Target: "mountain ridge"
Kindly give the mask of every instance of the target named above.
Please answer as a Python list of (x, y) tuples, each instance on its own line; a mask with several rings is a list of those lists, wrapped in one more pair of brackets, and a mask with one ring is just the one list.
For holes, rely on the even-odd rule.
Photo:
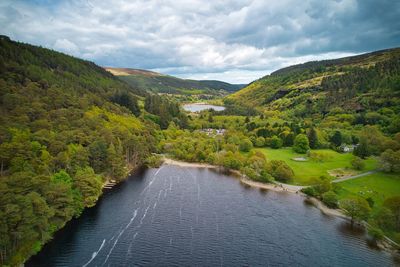
[(246, 85), (240, 84), (231, 84), (226, 82), (215, 80), (202, 80), (184, 79), (169, 75), (147, 70), (131, 68), (125, 68), (103, 67), (108, 71), (115, 75), (132, 86), (139, 89), (156, 93), (185, 94), (202, 94), (221, 95), (231, 93), (236, 91)]
[(400, 98), (398, 91), (400, 82), (400, 48), (391, 48), (354, 56), (328, 60), (312, 61), (283, 68), (275, 71), (254, 81), (244, 88), (226, 97), (225, 101), (232, 101), (242, 105), (249, 105), (260, 110), (276, 110), (285, 112), (303, 109), (302, 113), (308, 110), (328, 112), (332, 107), (339, 107), (349, 111), (377, 109), (385, 107), (391, 107), (398, 109)]

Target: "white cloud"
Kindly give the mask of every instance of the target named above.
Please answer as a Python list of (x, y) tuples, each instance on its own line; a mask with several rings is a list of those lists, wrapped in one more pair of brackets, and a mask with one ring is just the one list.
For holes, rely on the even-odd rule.
[(364, 0), (336, 0), (332, 1), (306, 0), (300, 3), (295, 0), (268, 1), (264, 0), (189, 1), (181, 0), (115, 0), (111, 1), (91, 0), (83, 0), (43, 1), (29, 2), (5, 0), (0, 2), (0, 23), (3, 27), (2, 32), (14, 39), (48, 47), (91, 60), (101, 65), (165, 70), (170, 74), (180, 75), (184, 77), (217, 77), (222, 80), (234, 82), (248, 82), (281, 67), (310, 60), (322, 59), (396, 46), (400, 45), (400, 21), (397, 17), (400, 3), (388, 0), (383, 0), (377, 5), (374, 1)]
[(79, 50), (75, 43), (72, 42), (67, 39), (57, 39), (54, 45), (53, 44), (54, 49), (68, 53), (74, 55), (79, 55)]

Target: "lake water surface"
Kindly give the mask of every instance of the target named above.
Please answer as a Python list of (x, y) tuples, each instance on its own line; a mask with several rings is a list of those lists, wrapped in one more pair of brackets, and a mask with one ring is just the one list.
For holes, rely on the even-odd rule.
[(221, 106), (212, 105), (206, 104), (192, 103), (194, 104), (187, 104), (183, 105), (183, 109), (186, 111), (193, 112), (198, 112), (204, 110), (212, 109), (216, 111), (221, 111), (225, 109), (225, 107)]
[(95, 207), (85, 210), (81, 217), (72, 221), (56, 235), (54, 239), (25, 265), (30, 266), (380, 266), (391, 266), (395, 265), (390, 254), (369, 248), (365, 241), (365, 233), (361, 230), (356, 231), (351, 229), (348, 223), (339, 218), (326, 216), (314, 207), (306, 205), (301, 196), (284, 192), (264, 191), (244, 186), (236, 178), (218, 173), (213, 170), (165, 165), (158, 169), (150, 169), (134, 175), (124, 182), (104, 194)]

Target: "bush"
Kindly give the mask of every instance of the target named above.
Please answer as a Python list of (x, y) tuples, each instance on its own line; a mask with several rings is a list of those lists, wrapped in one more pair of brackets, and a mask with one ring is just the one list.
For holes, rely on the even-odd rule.
[(329, 191), (322, 194), (322, 202), (327, 206), (330, 208), (337, 208), (338, 206), (338, 197), (336, 193), (332, 191)]
[(374, 227), (370, 227), (368, 230), (368, 234), (375, 240), (382, 240), (384, 238), (384, 234), (382, 230), (378, 228)]
[(332, 190), (332, 184), (329, 179), (330, 178), (324, 177), (326, 176), (321, 176), (318, 181), (316, 187), (315, 185), (315, 189), (321, 197), (322, 194)]
[(271, 148), (278, 149), (282, 147), (283, 143), (282, 139), (278, 138), (280, 137), (274, 136), (270, 139), (270, 144)]
[(269, 183), (274, 181), (275, 180), (273, 176), (267, 172), (266, 171), (262, 171), (260, 175), (260, 181)]
[(313, 160), (314, 161), (319, 162), (323, 162), (331, 158), (331, 156), (329, 154), (321, 152), (309, 151), (308, 154), (309, 158)]
[(302, 134), (298, 134), (300, 135), (297, 135), (294, 141), (293, 150), (298, 153), (303, 154), (304, 154), (310, 149), (309, 145), (309, 141), (306, 135)]
[(351, 224), (355, 221), (367, 220), (369, 218), (369, 214), (371, 210), (368, 203), (365, 199), (358, 197), (352, 197), (340, 200), (339, 204), (340, 208), (344, 210), (345, 214), (351, 218)]
[(396, 220), (395, 216), (391, 210), (385, 207), (381, 207), (376, 210), (372, 216), (373, 222), (382, 229), (389, 231), (395, 230)]
[(363, 160), (359, 157), (355, 156), (357, 157), (355, 157), (351, 160), (351, 164), (354, 169), (357, 170), (363, 170), (365, 168), (365, 164)]
[(294, 174), (293, 170), (287, 165), (285, 161), (279, 160), (272, 160), (269, 164), (268, 168), (267, 168), (269, 173), (276, 179), (282, 182), (287, 182), (293, 178)]
[(252, 168), (245, 166), (247, 167), (243, 167), (240, 171), (249, 178), (253, 180), (259, 180), (259, 177), (257, 172)]
[(158, 155), (152, 155), (148, 157), (147, 157), (145, 161), (145, 163), (146, 167), (151, 168), (157, 168), (161, 166), (163, 162), (163, 159)]
[(367, 199), (366, 197), (366, 200), (371, 208), (373, 208), (375, 202), (374, 201), (372, 197), (368, 197)]
[(244, 140), (240, 142), (239, 146), (239, 150), (243, 152), (249, 152), (253, 147), (253, 146), (252, 142), (248, 139), (244, 139)]
[(265, 144), (265, 138), (261, 137), (258, 137), (255, 141), (255, 146), (258, 147), (263, 147)]
[(387, 149), (381, 154), (380, 159), (380, 164), (382, 169), (386, 172), (400, 172), (400, 150), (395, 152), (391, 149)]
[(306, 187), (302, 189), (301, 188), (301, 192), (302, 192), (307, 195), (309, 196), (316, 197), (318, 196), (318, 192), (314, 189), (316, 188), (312, 186), (308, 187)]

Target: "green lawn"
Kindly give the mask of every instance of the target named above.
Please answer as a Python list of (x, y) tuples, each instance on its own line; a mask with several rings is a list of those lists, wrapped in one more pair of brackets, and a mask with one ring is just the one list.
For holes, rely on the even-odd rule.
[[(382, 205), (384, 200), (389, 197), (396, 196), (400, 195), (400, 174), (389, 174), (381, 172), (377, 173), (355, 179), (344, 181), (337, 184), (341, 187), (338, 192), (339, 199), (347, 198), (353, 196), (358, 196), (366, 199), (370, 197), (374, 200), (374, 205), (372, 208), (372, 214), (379, 209)], [(385, 235), (399, 243), (400, 241), (400, 234), (392, 231), (384, 231)]]
[[(267, 148), (260, 148), (255, 150), (263, 152), (269, 160), (283, 160), (293, 169), (295, 176), (292, 182), (293, 184), (304, 185), (312, 184), (315, 179), (323, 175), (329, 176), (327, 171), (340, 168), (351, 167), (350, 161), (354, 156), (350, 153), (342, 154), (329, 149), (312, 150), (317, 152), (322, 153), (328, 156), (323, 162), (318, 162), (313, 160), (309, 160), (305, 162), (294, 161), (292, 158), (299, 157), (305, 157), (305, 154), (297, 154), (290, 148), (275, 149)], [(372, 158), (365, 160), (366, 166), (362, 172), (375, 169), (377, 164), (375, 159)]]
[(341, 188), (339, 191), (339, 198), (346, 198), (352, 196), (359, 196), (365, 198), (372, 197), (376, 206), (380, 206), (385, 198), (397, 195), (400, 195), (400, 174), (389, 174), (381, 172), (377, 173), (355, 179), (344, 181), (337, 184), (341, 186)]

